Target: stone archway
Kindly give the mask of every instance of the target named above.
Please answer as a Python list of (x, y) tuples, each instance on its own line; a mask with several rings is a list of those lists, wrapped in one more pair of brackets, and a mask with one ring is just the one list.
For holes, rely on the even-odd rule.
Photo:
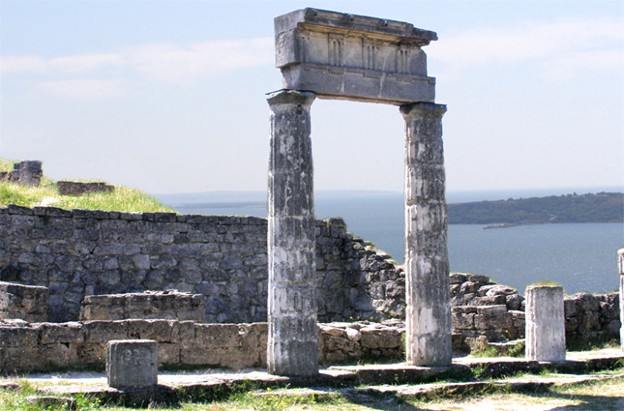
[(398, 105), (406, 123), (405, 157), (406, 289), (406, 358), (410, 365), (443, 366), (451, 364), (451, 326), (444, 167), (441, 119), (447, 107), (434, 103), (435, 79), (427, 76), (426, 54), (421, 49), (437, 38), (436, 33), (415, 28), (413, 24), (307, 8), (277, 17), (275, 21), (276, 64), (282, 72), (284, 89), (270, 94), (268, 100), (271, 111), (271, 144), (269, 165), (268, 228), (268, 371), (274, 374), (307, 377), (318, 373), (318, 349), (314, 254), (315, 246), (310, 108), (315, 98), (337, 99)]

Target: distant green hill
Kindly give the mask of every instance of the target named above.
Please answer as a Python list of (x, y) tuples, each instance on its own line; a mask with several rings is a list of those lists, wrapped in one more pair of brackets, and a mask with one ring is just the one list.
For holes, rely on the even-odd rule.
[(602, 193), (580, 195), (574, 194), (536, 198), (499, 200), (500, 201), (487, 201), (453, 204), (448, 205), (449, 224), (494, 224), (509, 225), (555, 223), (613, 223), (624, 222), (624, 193)]

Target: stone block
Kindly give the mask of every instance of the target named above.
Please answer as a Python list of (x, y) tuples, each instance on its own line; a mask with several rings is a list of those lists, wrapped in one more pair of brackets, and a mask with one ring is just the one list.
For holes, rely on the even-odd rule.
[(84, 297), (80, 313), (80, 319), (84, 321), (95, 320), (155, 319), (188, 320), (199, 322), (206, 322), (206, 299), (205, 295), (174, 291), (145, 291), (137, 293), (91, 295)]
[(52, 323), (44, 323), (39, 329), (39, 342), (42, 344), (78, 344), (84, 341), (83, 325), (78, 322), (69, 322), (60, 324)]
[(242, 346), (242, 341), (239, 334), (239, 326), (236, 324), (197, 324), (194, 326), (195, 334), (194, 338), (196, 346), (210, 350), (217, 348), (238, 348)]
[(500, 331), (501, 334), (503, 334), (505, 330), (512, 328), (513, 324), (512, 315), (507, 312), (497, 312), (480, 315), (476, 315), (474, 321), (476, 329), (481, 331), (492, 330)]
[(128, 338), (133, 339), (144, 339), (155, 340), (161, 345), (164, 343), (178, 343), (180, 339), (179, 336), (180, 322), (173, 320), (154, 320), (152, 319), (146, 320), (133, 319), (124, 321), (127, 326)]
[(113, 340), (108, 342), (107, 347), (106, 374), (109, 386), (117, 388), (147, 388), (152, 387), (157, 384), (158, 376), (158, 342), (151, 340)]
[(27, 285), (16, 283), (0, 281), (0, 319), (21, 319), (30, 322), (44, 322), (48, 320), (48, 300), (49, 292), (47, 287)]
[(312, 91), (320, 97), (378, 102), (398, 105), (415, 102), (432, 102), (434, 98), (435, 79), (427, 76), (426, 57), (421, 47), (438, 38), (435, 33), (415, 28), (412, 24), (369, 17), (346, 14), (308, 8), (277, 17), (275, 23), (276, 66), (282, 70), (284, 89)]
[(85, 321), (83, 325), (85, 332), (85, 342), (96, 343), (104, 343), (109, 340), (123, 339), (127, 339), (128, 331), (128, 326), (126, 322), (122, 321)]
[(452, 326), (453, 330), (471, 330), (475, 328), (475, 319), (476, 313), (464, 314), (460, 312), (452, 311)]
[(37, 350), (39, 354), (42, 366), (47, 370), (52, 370), (62, 368), (74, 367), (81, 364), (78, 352), (80, 344), (76, 343), (49, 343), (51, 344), (39, 345)]

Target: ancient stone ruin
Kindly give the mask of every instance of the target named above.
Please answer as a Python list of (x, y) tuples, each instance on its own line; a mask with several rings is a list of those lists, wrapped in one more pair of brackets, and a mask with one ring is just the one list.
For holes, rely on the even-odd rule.
[(114, 190), (114, 186), (101, 182), (86, 182), (64, 181), (59, 181), (56, 183), (59, 191), (59, 194), (64, 195), (79, 196), (84, 194), (102, 192), (111, 192)]
[[(14, 164), (14, 170), (10, 172), (0, 172), (0, 181), (6, 181), (28, 186), (33, 186), (38, 187), (43, 176), (42, 161), (22, 161)], [(65, 195), (78, 196), (89, 193), (106, 192), (112, 192), (115, 186), (102, 182), (87, 182), (65, 181), (58, 181), (56, 184), (60, 194)]]
[(268, 239), (269, 283), (268, 321), (269, 325), (268, 367), (270, 372), (285, 375), (311, 376), (318, 372), (317, 349), (317, 300), (314, 283), (315, 248), (310, 108), (316, 97), (398, 105), (406, 123), (405, 180), (406, 245), (406, 293), (407, 363), (414, 365), (442, 366), (451, 364), (451, 319), (448, 274), (447, 229), (441, 119), (447, 107), (434, 103), (435, 80), (427, 75), (426, 57), (422, 47), (437, 39), (436, 33), (416, 28), (408, 23), (314, 9), (303, 9), (275, 18), (276, 65), (282, 72), (284, 89), (271, 94), (267, 99), (271, 110), (271, 142), (269, 166)]
[[(421, 48), (436, 38), (435, 33), (414, 28), (411, 24), (311, 9), (305, 9), (276, 18), (277, 65), (282, 71), (285, 89), (269, 95), (272, 131), (269, 176), (269, 218), (66, 210), (50, 207), (0, 207), (0, 374), (17, 374), (63, 368), (106, 367), (110, 387), (148, 389), (157, 383), (157, 365), (236, 368), (265, 367), (272, 373), (298, 377), (316, 376), (319, 366), (408, 360), (409, 365), (448, 366), (452, 354), (461, 355), (480, 343), (508, 343), (533, 333), (533, 325), (551, 320), (539, 299), (525, 299), (514, 288), (494, 283), (484, 275), (448, 272), (441, 119), (446, 107), (434, 103), (434, 79), (427, 76), (425, 55)], [(316, 220), (314, 216), (310, 123), (310, 107), (317, 96), (398, 105), (406, 123), (406, 265), (402, 268), (387, 254), (349, 232), (341, 219)], [(620, 294), (557, 296), (558, 311), (551, 316), (559, 326), (557, 356), (547, 356), (547, 361), (560, 360), (562, 331), (567, 345), (617, 339), (624, 317), (624, 250), (619, 250)], [(543, 348), (527, 340), (530, 350)]]
[(14, 168), (13, 171), (7, 172), (0, 172), (0, 181), (7, 181), (29, 186), (39, 186), (43, 175), (42, 168), (42, 161), (23, 161), (14, 164)]

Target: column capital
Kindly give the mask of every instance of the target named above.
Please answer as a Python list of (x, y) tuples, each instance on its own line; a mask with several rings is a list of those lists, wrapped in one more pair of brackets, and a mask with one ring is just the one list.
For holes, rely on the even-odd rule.
[(316, 94), (312, 92), (303, 91), (287, 89), (283, 89), (274, 92), (268, 93), (267, 98), (268, 103), (272, 108), (281, 105), (292, 105), (294, 104), (304, 106), (308, 109), (316, 98)]
[(406, 120), (412, 118), (440, 118), (444, 115), (447, 110), (446, 105), (441, 104), (422, 102), (417, 103), (407, 104), (400, 106), (400, 111), (403, 116)]

